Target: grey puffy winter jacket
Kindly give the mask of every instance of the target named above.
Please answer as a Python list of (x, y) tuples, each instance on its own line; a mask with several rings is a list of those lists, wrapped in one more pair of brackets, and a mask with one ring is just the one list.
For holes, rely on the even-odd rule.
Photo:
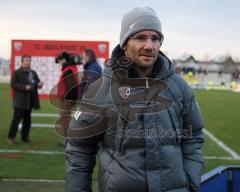
[[(192, 91), (185, 81), (177, 74), (173, 71), (171, 63), (165, 55), (160, 52), (153, 72), (153, 76), (149, 78), (141, 79), (145, 83), (145, 87), (128, 87), (126, 82), (122, 82), (118, 83), (118, 77), (114, 76), (113, 69), (108, 67), (104, 70), (102, 78), (90, 85), (83, 101), (100, 107), (99, 113), (92, 114), (76, 111), (75, 116), (71, 122), (68, 130), (94, 129), (93, 132), (82, 132), (75, 137), (71, 132), (66, 149), (67, 164), (66, 162), (66, 192), (88, 192), (92, 191), (91, 187), (92, 181), (91, 175), (96, 162), (96, 154), (98, 158), (99, 168), (99, 179), (98, 183), (99, 191), (106, 192), (177, 192), (198, 191), (200, 183), (200, 175), (203, 165), (203, 159), (201, 151), (204, 139), (202, 130), (204, 126), (201, 116)], [(124, 101), (132, 96), (132, 94), (143, 95), (143, 101), (139, 101), (138, 95), (134, 110), (138, 110), (137, 106), (144, 110), (129, 117), (129, 112), (132, 105)], [(122, 54), (121, 50), (118, 46), (114, 51), (112, 56), (119, 60)], [(160, 108), (154, 107), (154, 98), (160, 97)], [(107, 109), (115, 112), (115, 115), (105, 119)], [(160, 91), (155, 87), (154, 80), (159, 81)], [(140, 78), (129, 77), (130, 70), (128, 76), (132, 81)], [(90, 127), (96, 124), (95, 129)], [(122, 83), (123, 87), (117, 86)], [(161, 100), (166, 103), (161, 104)], [(146, 108), (141, 108), (143, 104)], [(130, 102), (134, 103), (134, 99)]]

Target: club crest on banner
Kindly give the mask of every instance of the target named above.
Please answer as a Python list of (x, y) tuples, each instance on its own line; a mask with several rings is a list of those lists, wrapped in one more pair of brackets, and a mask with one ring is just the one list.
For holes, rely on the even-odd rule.
[(107, 47), (106, 44), (100, 44), (99, 43), (98, 48), (101, 53), (105, 53)]
[(14, 47), (16, 51), (20, 51), (22, 48), (22, 43), (20, 42), (15, 42), (14, 45)]

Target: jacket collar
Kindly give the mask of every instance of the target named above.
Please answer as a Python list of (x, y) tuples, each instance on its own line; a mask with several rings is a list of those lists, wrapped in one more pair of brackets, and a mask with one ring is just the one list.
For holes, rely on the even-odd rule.
[(24, 72), (28, 72), (31, 71), (31, 68), (26, 68), (20, 67), (20, 70)]

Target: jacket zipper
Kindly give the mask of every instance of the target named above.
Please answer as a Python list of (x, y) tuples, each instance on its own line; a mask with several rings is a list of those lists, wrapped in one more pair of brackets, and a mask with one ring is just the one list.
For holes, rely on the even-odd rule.
[(146, 83), (145, 86), (147, 90), (149, 87), (148, 77), (147, 79), (146, 77)]

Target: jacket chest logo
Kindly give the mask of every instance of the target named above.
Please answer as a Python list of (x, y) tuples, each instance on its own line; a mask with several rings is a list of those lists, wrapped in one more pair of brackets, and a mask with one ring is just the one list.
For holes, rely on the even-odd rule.
[(130, 94), (130, 87), (124, 86), (125, 87), (120, 87), (119, 89), (119, 93), (122, 98), (128, 98), (128, 97)]

